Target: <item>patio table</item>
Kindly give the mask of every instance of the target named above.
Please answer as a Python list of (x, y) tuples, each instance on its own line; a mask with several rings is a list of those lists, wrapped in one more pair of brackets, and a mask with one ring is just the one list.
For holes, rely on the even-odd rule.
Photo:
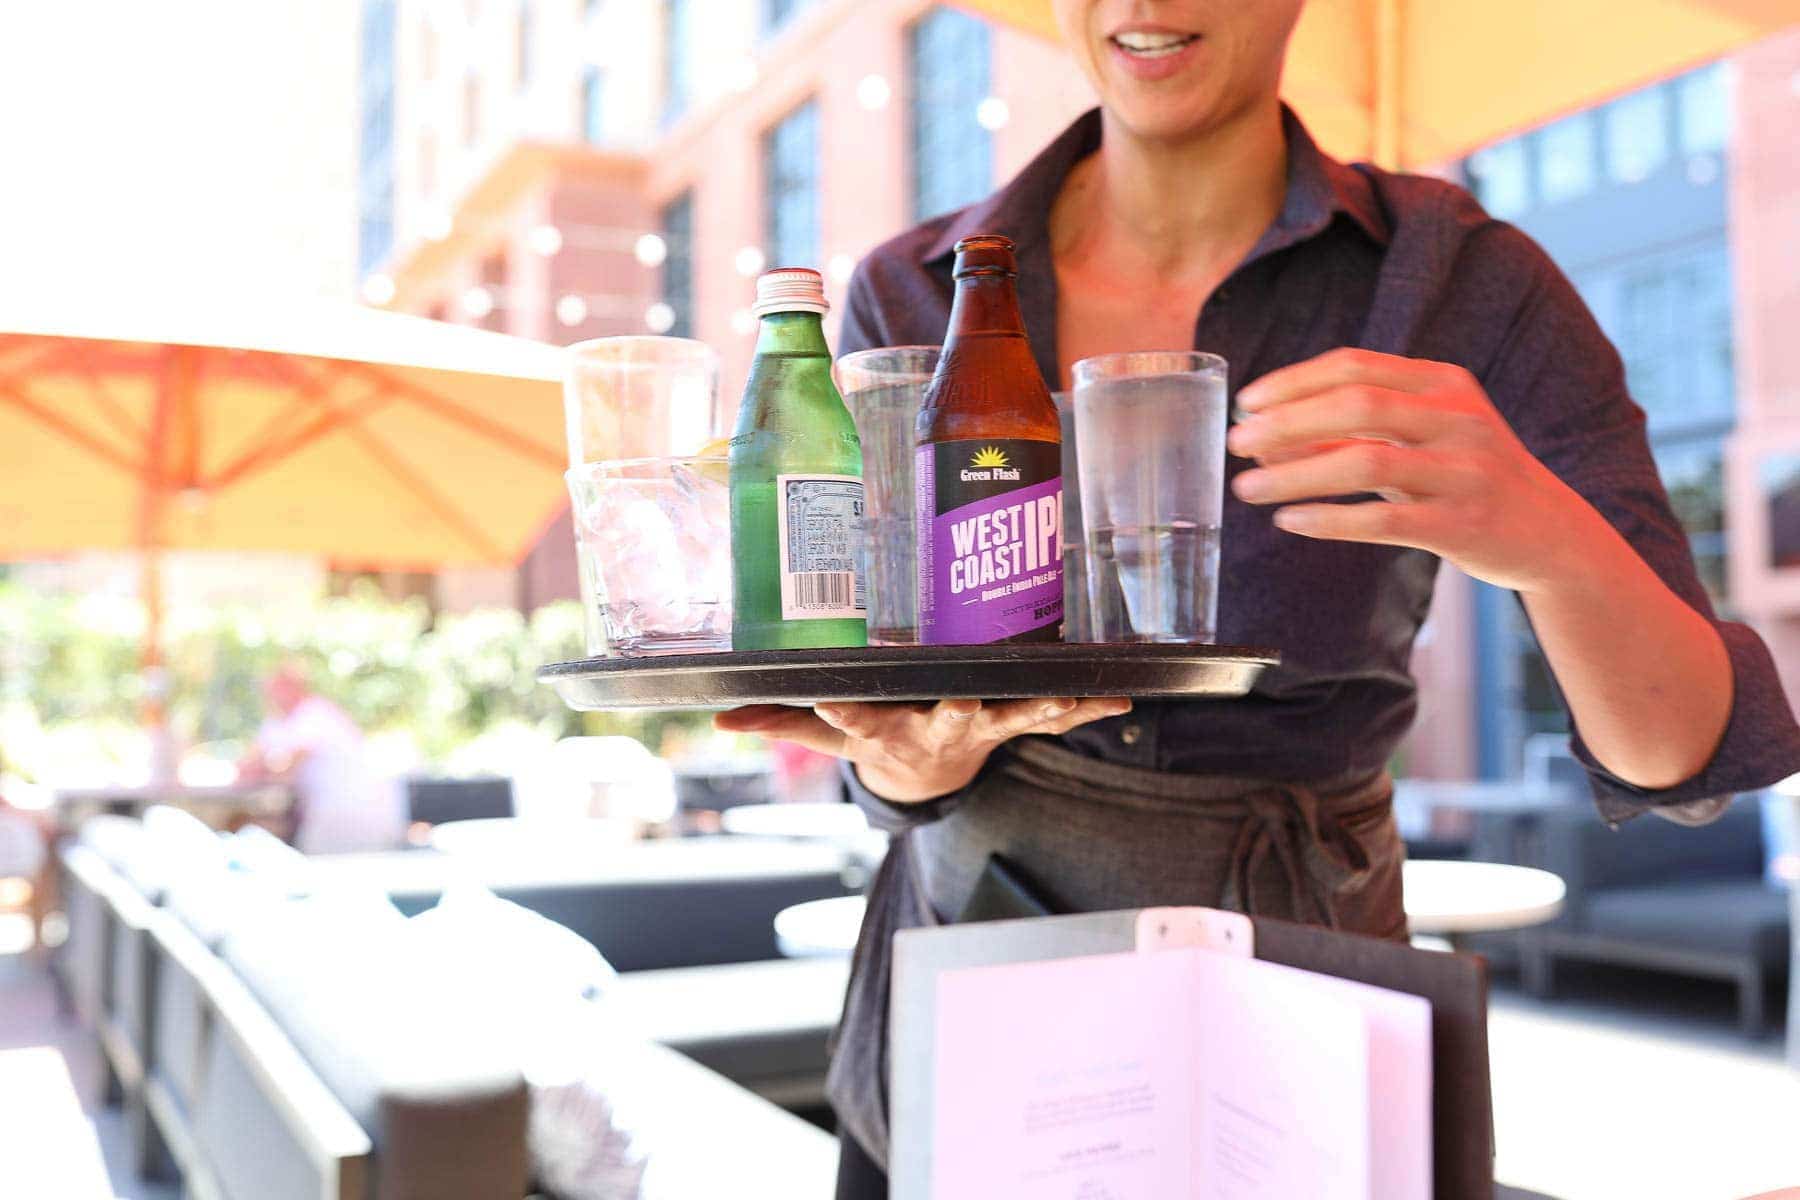
[[(1551, 872), (1504, 864), (1424, 861), (1404, 863), (1405, 902), (1411, 933), (1449, 936), (1521, 928), (1553, 919), (1562, 909), (1564, 882)], [(865, 899), (853, 896), (811, 901), (786, 908), (775, 916), (776, 941), (784, 956), (800, 958), (849, 954), (853, 950), (863, 919)]]
[(227, 828), (235, 816), (263, 821), (285, 819), (291, 812), (294, 797), (289, 786), (279, 783), (212, 785), (170, 784), (78, 786), (54, 789), (54, 811), (62, 829), (75, 829), (84, 817), (99, 812), (131, 816), (141, 815), (149, 806), (166, 805), (189, 811), (215, 828)]

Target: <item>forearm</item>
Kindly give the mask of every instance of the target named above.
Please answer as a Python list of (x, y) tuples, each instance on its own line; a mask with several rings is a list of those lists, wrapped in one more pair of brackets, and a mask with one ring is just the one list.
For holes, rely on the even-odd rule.
[(1618, 532), (1590, 508), (1580, 528), (1570, 530), (1551, 554), (1563, 561), (1541, 587), (1520, 592), (1534, 629), (1588, 749), (1612, 774), (1650, 791), (1670, 787), (1698, 773), (1712, 757), (1730, 717), (1733, 692), (1732, 667), (1715, 626), (1668, 588)]

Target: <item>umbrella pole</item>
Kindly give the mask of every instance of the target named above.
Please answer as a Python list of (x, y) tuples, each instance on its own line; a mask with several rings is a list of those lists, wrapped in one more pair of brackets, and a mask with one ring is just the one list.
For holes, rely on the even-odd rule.
[(145, 609), (146, 623), (140, 658), (141, 675), (144, 686), (142, 717), (149, 739), (151, 785), (173, 784), (177, 777), (175, 749), (167, 711), (168, 678), (163, 663), (163, 631), (165, 612), (161, 550), (154, 546), (147, 546), (142, 557), (140, 592)]

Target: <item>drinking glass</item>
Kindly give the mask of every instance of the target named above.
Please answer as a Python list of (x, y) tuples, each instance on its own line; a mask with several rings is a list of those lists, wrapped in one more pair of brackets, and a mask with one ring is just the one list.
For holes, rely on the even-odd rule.
[(730, 547), (729, 464), (725, 456), (678, 456), (606, 461), (579, 465), (567, 471), (585, 596), (593, 596), (588, 653), (642, 655), (730, 650), (732, 626), (732, 565)]
[(1188, 352), (1142, 352), (1091, 357), (1075, 363), (1073, 401), (1089, 602), (1095, 639), (1106, 642), (1212, 642), (1216, 634), (1217, 580), (1227, 414), (1225, 360), (1213, 355)]
[[(691, 339), (651, 336), (622, 336), (588, 340), (568, 347), (564, 383), (565, 416), (570, 468), (601, 461), (665, 457), (713, 452), (708, 444), (728, 434), (719, 399), (719, 357), (708, 345)], [(577, 513), (577, 565), (589, 650), (596, 655), (604, 653), (608, 633), (600, 618), (602, 599), (592, 590), (601, 565), (590, 560), (591, 540), (583, 537)]]
[(1092, 642), (1098, 640), (1092, 620), (1087, 587), (1086, 562), (1079, 480), (1079, 458), (1072, 393), (1056, 392), (1051, 395), (1058, 411), (1061, 430), (1062, 510), (1061, 544), (1064, 592), (1064, 618), (1062, 635), (1064, 642)]
[(939, 346), (906, 346), (859, 351), (840, 358), (836, 364), (839, 388), (854, 419), (862, 447), (865, 502), (863, 547), (869, 644), (911, 644), (917, 641), (918, 606), (914, 485), (915, 426), (923, 395), (937, 367)]

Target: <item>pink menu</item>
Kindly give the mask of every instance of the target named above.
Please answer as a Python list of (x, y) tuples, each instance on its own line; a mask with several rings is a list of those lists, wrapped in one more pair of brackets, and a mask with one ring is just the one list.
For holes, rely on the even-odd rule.
[(1430, 1193), (1430, 1007), (1423, 999), (1210, 950), (1180, 949), (973, 968), (945, 972), (938, 980), (933, 1200), (1000, 1200), (1007, 1197), (1062, 1200), (1428, 1200)]

